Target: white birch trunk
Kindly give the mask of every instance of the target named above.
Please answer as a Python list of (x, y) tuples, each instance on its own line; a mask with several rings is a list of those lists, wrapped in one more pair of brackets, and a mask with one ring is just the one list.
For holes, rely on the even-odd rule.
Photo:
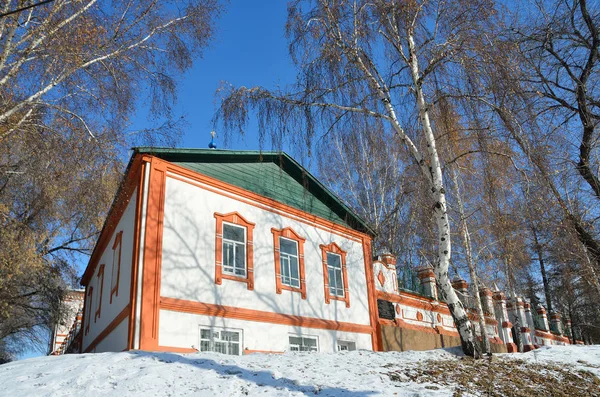
[(432, 196), (435, 202), (434, 211), (434, 216), (438, 231), (438, 260), (434, 267), (438, 286), (442, 299), (446, 302), (454, 320), (455, 325), (460, 336), (463, 351), (467, 356), (480, 357), (480, 351), (475, 339), (475, 334), (465, 308), (451, 285), (448, 273), (449, 264), (451, 256), (451, 244), (450, 227), (447, 212), (447, 205), (440, 162), (436, 146), (436, 141), (430, 121), (428, 109), (425, 100), (421, 83), (419, 67), (413, 33), (410, 29), (407, 33), (409, 51), (409, 62), (422, 130), (427, 144), (427, 155), (429, 162), (429, 167)]
[(485, 317), (481, 301), (475, 266), (472, 254), (472, 247), (467, 223), (464, 211), (464, 206), (460, 189), (458, 182), (458, 174), (455, 168), (452, 166), (452, 173), (460, 219), (461, 233), (465, 250), (465, 254), (468, 266), (474, 295), (474, 299), (478, 316), (479, 316), (479, 324), (481, 332), (482, 342), (482, 351), (487, 354), (491, 354), (491, 348), (485, 325)]

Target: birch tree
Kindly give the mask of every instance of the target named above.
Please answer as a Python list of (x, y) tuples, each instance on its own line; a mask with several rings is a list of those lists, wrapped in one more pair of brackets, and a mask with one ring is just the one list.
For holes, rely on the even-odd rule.
[(577, 150), (572, 153), (572, 163), (580, 176), (591, 190), (596, 198), (600, 200), (600, 179), (598, 175), (598, 132), (597, 127), (600, 120), (600, 40), (600, 8), (596, 2), (589, 3), (585, 0), (534, 1), (532, 12), (521, 20), (514, 30), (516, 40), (527, 66), (524, 78), (531, 90), (543, 99), (539, 105), (544, 111), (551, 113), (561, 120), (563, 128), (570, 130), (574, 135)]
[[(476, 72), (470, 73), (469, 95), (471, 100), (479, 103), (478, 112), (489, 116), (496, 135), (505, 139), (520, 155), (520, 163), (537, 183), (547, 189), (548, 195), (555, 202), (546, 204), (552, 207), (555, 203), (562, 213), (562, 219), (574, 233), (587, 252), (590, 260), (580, 264), (591, 276), (588, 281), (600, 292), (600, 284), (596, 273), (600, 267), (600, 240), (598, 236), (598, 203), (588, 200), (579, 185), (581, 175), (572, 161), (564, 162), (573, 156), (573, 137), (577, 136), (572, 129), (573, 112), (570, 116), (560, 115), (556, 109), (560, 105), (548, 105), (548, 99), (531, 76), (538, 72), (530, 70), (533, 60), (529, 59), (520, 46), (523, 38), (520, 32), (538, 26), (534, 14), (527, 17), (518, 16), (516, 25), (512, 20), (490, 32), (490, 45), (478, 47), (472, 65)], [(555, 3), (565, 6), (564, 2)], [(564, 72), (558, 68), (559, 74)], [(562, 78), (557, 81), (561, 85)]]
[(365, 117), (380, 120), (386, 129), (394, 133), (428, 185), (433, 205), (430, 213), (437, 232), (437, 258), (434, 268), (442, 297), (448, 304), (461, 338), (463, 349), (467, 355), (478, 356), (479, 350), (474, 340), (472, 325), (448, 278), (448, 267), (451, 256), (450, 223), (448, 219), (445, 187), (435, 130), (429, 113), (435, 97), (431, 83), (435, 74), (460, 63), (460, 58), (468, 47), (479, 41), (476, 33), (493, 19), (494, 4), (488, 1), (465, 2), (425, 1), (368, 1), (317, 0), (292, 2), (289, 8), (287, 26), (291, 55), (299, 70), (296, 84), (286, 89), (270, 90), (260, 87), (222, 87), (222, 100), (217, 118), (226, 131), (241, 131), (250, 111), (257, 111), (262, 135), (302, 134), (307, 143), (321, 128), (342, 131), (348, 123)]
[(376, 234), (373, 245), (376, 252), (387, 252), (403, 258), (411, 248), (406, 242), (413, 237), (408, 235), (414, 231), (410, 224), (412, 217), (411, 210), (420, 178), (405, 161), (401, 148), (393, 134), (386, 134), (378, 124), (361, 126), (354, 124), (351, 129), (343, 134), (332, 134), (324, 137), (316, 151), (318, 162), (319, 178), (331, 188), (363, 218), (367, 221)]

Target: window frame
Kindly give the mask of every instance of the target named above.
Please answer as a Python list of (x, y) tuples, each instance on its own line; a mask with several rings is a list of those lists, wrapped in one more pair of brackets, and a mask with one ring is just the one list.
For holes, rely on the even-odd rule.
[[(289, 351), (296, 352), (314, 352), (318, 353), (320, 350), (319, 336), (308, 335), (288, 334), (288, 345)], [(311, 339), (316, 341), (316, 349), (314, 350), (302, 350), (300, 347), (299, 350), (293, 350), (292, 347), (291, 338), (300, 338), (302, 341), (302, 345), (297, 345), (300, 346), (305, 346), (303, 343), (305, 339)]]
[[(291, 228), (286, 226), (286, 228), (280, 229), (272, 228), (271, 231), (273, 235), (274, 249), (275, 278), (276, 284), (276, 293), (281, 295), (283, 290), (286, 290), (300, 293), (302, 299), (306, 299), (307, 295), (307, 291), (305, 275), (304, 250), (304, 242), (307, 240), (298, 234)], [(298, 262), (298, 270), (300, 285), (299, 287), (295, 287), (282, 283), (281, 266), (281, 260), (280, 239), (282, 238), (296, 242), (297, 246)]]
[(104, 275), (105, 265), (101, 264), (99, 268), (99, 270), (97, 276), (99, 288), (99, 293), (97, 301), (97, 308), (95, 312), (94, 321), (95, 323), (97, 319), (101, 317), (101, 307), (103, 291)]
[[(238, 346), (238, 356), (243, 355), (243, 348), (244, 334), (243, 329), (234, 328), (216, 327), (209, 325), (199, 325), (198, 342), (198, 351), (201, 352), (205, 351), (221, 353), (222, 354), (235, 356), (234, 354), (226, 353), (219, 352), (214, 349), (214, 332), (219, 332), (219, 342), (227, 342), (221, 340), (221, 332), (234, 332), (238, 333), (239, 337)], [(210, 350), (202, 350), (202, 341), (208, 340), (210, 344)], [(208, 330), (211, 335), (210, 339), (202, 339), (202, 330)]]
[[(220, 285), (224, 279), (246, 283), (248, 290), (254, 290), (253, 237), (254, 223), (248, 221), (236, 211), (228, 214), (214, 213), (216, 221), (215, 256), (215, 284)], [(223, 223), (239, 226), (246, 229), (246, 277), (237, 276), (223, 272)]]
[[(225, 251), (224, 247), (227, 242), (233, 243), (234, 253), (234, 263), (232, 267), (233, 271), (230, 272), (225, 269), (225, 262), (224, 257), (222, 262), (223, 274), (226, 275), (244, 278), (247, 277), (247, 258), (244, 254), (244, 265), (243, 263), (244, 276), (235, 274), (237, 269), (240, 269), (236, 265), (235, 261), (237, 256), (235, 255), (237, 246), (240, 245), (244, 246), (245, 249), (247, 249), (247, 228), (245, 227), (227, 222), (223, 222), (222, 225), (223, 230), (222, 245), (222, 251), (224, 256)], [(226, 226), (229, 226), (235, 229), (241, 229), (243, 232), (243, 241), (238, 241), (226, 239), (224, 231)]]
[[(347, 252), (342, 250), (334, 241), (327, 245), (320, 245), (322, 256), (322, 262), (324, 282), (324, 287), (325, 303), (330, 304), (331, 300), (337, 300), (345, 302), (347, 308), (350, 308), (350, 297), (348, 285), (348, 281), (346, 261), (346, 256)], [(344, 296), (331, 295), (329, 287), (329, 278), (327, 258), (327, 253), (339, 255), (341, 259), (341, 265), (342, 281), (344, 292)]]
[[(339, 298), (345, 298), (345, 290), (343, 280), (344, 282), (344, 277), (342, 269), (342, 260), (341, 255), (337, 254), (338, 253), (327, 252), (327, 266), (329, 286), (329, 291), (331, 296)], [(331, 269), (335, 273), (339, 273), (340, 277), (341, 285), (338, 285), (336, 280), (332, 280), (329, 278), (330, 274), (329, 273)], [(334, 258), (339, 262), (339, 266), (335, 266), (331, 263), (330, 259)], [(335, 290), (337, 291), (334, 293), (332, 293), (332, 282), (336, 281)], [(341, 289), (341, 295), (337, 292)]]
[[(337, 340), (336, 343), (336, 350), (337, 352), (346, 351), (355, 351), (357, 350), (355, 341), (345, 340)], [(345, 350), (340, 348), (343, 345), (349, 348)], [(351, 350), (350, 347), (354, 347)]]
[[(120, 231), (116, 236), (112, 247), (113, 253), (113, 261), (111, 270), (111, 284), (110, 301), (111, 305), (113, 300), (113, 295), (118, 297), (118, 291), (120, 276), (121, 263), (122, 241), (122, 237), (123, 231)], [(117, 263), (115, 264), (115, 256), (118, 247)], [(117, 266), (116, 279), (116, 283), (115, 280), (115, 266)]]

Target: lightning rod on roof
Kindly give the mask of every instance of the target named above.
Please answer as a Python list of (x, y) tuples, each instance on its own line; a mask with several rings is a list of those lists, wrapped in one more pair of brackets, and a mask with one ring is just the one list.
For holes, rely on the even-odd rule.
[(211, 149), (216, 149), (217, 147), (216, 143), (214, 142), (214, 138), (216, 134), (216, 132), (215, 131), (211, 131), (211, 140), (208, 146)]

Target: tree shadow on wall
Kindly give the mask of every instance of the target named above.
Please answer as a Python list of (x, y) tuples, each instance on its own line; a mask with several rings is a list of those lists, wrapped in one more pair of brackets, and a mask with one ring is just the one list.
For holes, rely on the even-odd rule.
[[(363, 313), (369, 313), (366, 285), (359, 285), (362, 277), (349, 277), (349, 287), (352, 292), (365, 290), (363, 294), (351, 293), (350, 297), (352, 309), (345, 308), (345, 303), (334, 300), (329, 304), (324, 304), (324, 282), (319, 245), (334, 242), (341, 244), (341, 239), (339, 235), (331, 233), (314, 238), (313, 226), (300, 222), (294, 222), (294, 230), (307, 239), (305, 246), (305, 266), (317, 271), (306, 271), (306, 282), (309, 287), (307, 299), (301, 299), (299, 293), (284, 290), (280, 295), (275, 292), (274, 249), (272, 236), (270, 231), (272, 227), (279, 229), (289, 226), (289, 220), (282, 219), (281, 215), (270, 212), (264, 213), (260, 223), (256, 226), (254, 240), (254, 267), (255, 287), (253, 291), (246, 291), (245, 286), (241, 288), (232, 281), (226, 280), (220, 285), (215, 284), (215, 220), (212, 212), (197, 213), (190, 206), (190, 201), (185, 194), (173, 194), (170, 198), (172, 202), (172, 213), (164, 218), (164, 236), (169, 236), (169, 243), (163, 242), (162, 271), (168, 273), (161, 279), (161, 289), (167, 296), (199, 302), (238, 307), (248, 307), (249, 298), (260, 303), (260, 311), (279, 313), (286, 315), (349, 322), (348, 318), (340, 319), (342, 313), (360, 307)], [(225, 319), (207, 316), (205, 326), (225, 326)], [(353, 271), (364, 272), (364, 262), (348, 265), (350, 275)], [(296, 335), (306, 334), (306, 329), (301, 325), (292, 326)], [(239, 295), (235, 296), (228, 295), (228, 289), (234, 287), (239, 290)], [(335, 351), (335, 340), (333, 346), (319, 346), (323, 351)], [(264, 346), (245, 346), (251, 349), (264, 349)], [(236, 210), (235, 205), (228, 210)], [(250, 216), (249, 221), (257, 221)]]

